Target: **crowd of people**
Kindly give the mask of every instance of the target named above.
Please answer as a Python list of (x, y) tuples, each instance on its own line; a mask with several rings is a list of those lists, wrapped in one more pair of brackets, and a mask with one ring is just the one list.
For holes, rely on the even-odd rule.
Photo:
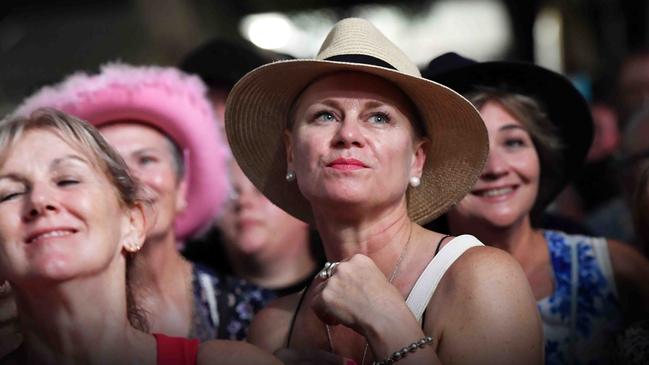
[[(0, 121), (0, 364), (390, 364), (643, 364), (649, 357), (649, 52), (634, 53), (621, 67), (616, 101), (608, 105), (589, 103), (565, 76), (533, 64), (501, 61), (478, 62), (454, 53), (440, 55), (421, 70), (369, 21), (347, 17), (335, 24), (312, 60), (261, 51), (250, 44), (215, 39), (194, 51), (177, 67), (107, 63), (96, 73), (77, 72), (32, 94)], [(598, 192), (612, 187), (586, 181), (604, 173), (620, 193)]]

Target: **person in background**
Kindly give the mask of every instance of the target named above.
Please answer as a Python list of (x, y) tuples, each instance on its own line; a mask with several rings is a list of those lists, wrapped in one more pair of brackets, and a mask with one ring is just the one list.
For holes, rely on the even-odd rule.
[(640, 248), (642, 243), (634, 230), (632, 215), (633, 194), (639, 187), (638, 182), (643, 169), (649, 165), (649, 105), (637, 111), (630, 119), (622, 133), (622, 140), (617, 163), (616, 176), (621, 192), (620, 196), (611, 199), (589, 214), (586, 218), (586, 223), (597, 234), (621, 240)]
[(53, 109), (38, 109), (25, 118), (11, 118), (0, 121), (0, 259), (0, 275), (11, 283), (19, 314), (19, 326), (24, 339), (19, 347), (0, 360), (0, 364), (171, 364), (182, 365), (205, 364), (279, 364), (278, 360), (249, 344), (230, 341), (211, 341), (200, 344), (195, 340), (148, 333), (148, 321), (133, 292), (135, 285), (132, 276), (137, 255), (145, 242), (147, 199), (122, 159), (90, 124)]
[[(232, 191), (222, 214), (218, 218), (209, 232), (187, 243), (184, 253), (189, 258), (202, 261), (220, 271), (243, 278), (262, 287), (270, 289), (279, 296), (298, 291), (304, 288), (317, 272), (324, 262), (319, 236), (315, 230), (309, 230), (307, 224), (289, 215), (277, 207), (258, 191), (242, 172), (234, 160), (229, 162), (229, 169)], [(238, 80), (254, 68), (286, 56), (260, 50), (250, 43), (215, 39), (192, 51), (179, 66), (186, 72), (196, 74), (202, 78), (209, 88), (209, 95), (220, 127), (223, 128), (224, 113), (227, 95)]]
[[(646, 314), (649, 307), (649, 262), (626, 244), (615, 241), (540, 228), (540, 219), (546, 207), (582, 165), (592, 140), (592, 121), (587, 103), (570, 82), (561, 75), (531, 64), (508, 62), (492, 62), (478, 63), (450, 52), (433, 60), (428, 64), (427, 76), (459, 92), (470, 100), (482, 115), (489, 133), (490, 144), (488, 160), (478, 180), (469, 193), (446, 216), (450, 234), (470, 233), (489, 245), (503, 249), (515, 257), (521, 265), (531, 286), (543, 321), (545, 342), (545, 360), (547, 364), (608, 364), (614, 359), (615, 351), (613, 337), (623, 329), (624, 322)], [(641, 311), (632, 310), (636, 302)]]
[(268, 301), (272, 294), (247, 282), (220, 274), (186, 260), (178, 251), (182, 241), (206, 228), (222, 208), (229, 191), (227, 176), (228, 149), (217, 127), (205, 86), (198, 77), (188, 75), (173, 67), (137, 66), (112, 62), (103, 66), (98, 74), (76, 73), (57, 85), (43, 88), (24, 101), (14, 114), (26, 115), (36, 108), (44, 106), (55, 107), (86, 120), (95, 125), (124, 158), (131, 170), (147, 188), (155, 216), (151, 218), (155, 223), (148, 232), (146, 242), (134, 267), (133, 276), (138, 288), (136, 294), (149, 318), (151, 329), (156, 332), (204, 340), (217, 338), (230, 339), (243, 339), (254, 313)]
[(470, 103), (450, 89), (422, 78), (413, 62), (368, 21), (353, 17), (335, 23), (314, 59), (278, 61), (255, 69), (240, 80), (229, 94), (225, 115), (227, 136), (235, 159), (254, 185), (276, 205), (302, 220), (314, 224), (321, 235), (328, 263), (304, 291), (278, 299), (255, 316), (248, 341), (277, 354), (287, 363), (335, 363), (378, 364), (443, 364), (541, 364), (543, 355), (540, 323), (530, 288), (519, 265), (504, 251), (486, 247), (472, 236), (448, 237), (419, 226), (449, 209), (470, 189), (482, 168), (488, 151), (487, 136), (482, 120)]

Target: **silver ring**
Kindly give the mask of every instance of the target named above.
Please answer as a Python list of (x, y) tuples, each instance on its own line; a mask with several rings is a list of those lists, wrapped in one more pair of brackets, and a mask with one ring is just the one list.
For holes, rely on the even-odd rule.
[(340, 262), (336, 262), (330, 263), (332, 262), (326, 262), (323, 268), (319, 273), (318, 275), (321, 279), (326, 280), (330, 278), (334, 273), (335, 266), (336, 267), (339, 263)]
[(327, 274), (329, 278), (333, 276), (334, 275), (336, 266), (339, 265), (339, 262), (333, 262), (327, 269)]

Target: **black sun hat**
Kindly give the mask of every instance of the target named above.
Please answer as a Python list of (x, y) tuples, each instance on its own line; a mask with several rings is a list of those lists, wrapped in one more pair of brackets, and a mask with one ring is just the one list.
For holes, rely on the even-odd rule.
[(464, 95), (475, 90), (479, 87), (487, 87), (532, 97), (541, 104), (550, 121), (559, 135), (562, 146), (562, 166), (544, 166), (544, 161), (541, 161), (541, 172), (544, 177), (532, 212), (541, 212), (558, 195), (568, 182), (578, 174), (584, 162), (593, 138), (593, 123), (589, 105), (581, 94), (567, 78), (557, 73), (531, 63), (498, 61), (478, 62), (454, 53), (446, 53), (432, 60), (421, 74), (428, 79), (445, 85)]

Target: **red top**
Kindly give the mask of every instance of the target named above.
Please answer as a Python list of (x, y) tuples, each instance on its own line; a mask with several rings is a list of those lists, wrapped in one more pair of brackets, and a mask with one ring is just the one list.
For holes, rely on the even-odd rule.
[(155, 337), (157, 345), (157, 365), (196, 365), (199, 345), (199, 339), (190, 339), (178, 337), (171, 337), (161, 334), (154, 334), (152, 335)]

